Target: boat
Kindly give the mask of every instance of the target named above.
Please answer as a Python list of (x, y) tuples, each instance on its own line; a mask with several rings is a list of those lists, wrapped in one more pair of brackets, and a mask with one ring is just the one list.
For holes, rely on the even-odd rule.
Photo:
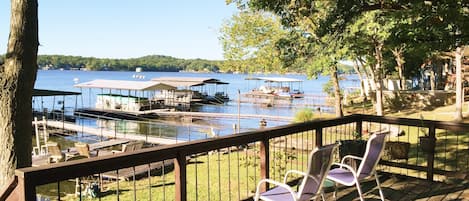
[(245, 80), (250, 80), (263, 81), (264, 84), (257, 88), (251, 90), (243, 95), (247, 97), (258, 98), (275, 98), (285, 99), (304, 98), (304, 93), (301, 89), (301, 85), (303, 81), (298, 79), (281, 77), (249, 77)]

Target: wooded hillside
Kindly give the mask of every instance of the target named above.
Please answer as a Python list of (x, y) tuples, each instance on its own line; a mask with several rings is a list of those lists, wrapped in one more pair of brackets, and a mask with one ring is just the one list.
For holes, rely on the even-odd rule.
[(38, 64), (40, 68), (45, 67), (49, 67), (49, 69), (78, 69), (85, 68), (88, 70), (103, 70), (126, 71), (134, 71), (136, 67), (141, 67), (145, 71), (162, 71), (166, 72), (189, 71), (214, 72), (218, 72), (220, 64), (220, 61), (213, 61), (201, 59), (181, 59), (168, 56), (156, 55), (151, 55), (137, 58), (123, 59), (93, 58), (95, 57), (68, 56), (60, 55), (38, 55)]

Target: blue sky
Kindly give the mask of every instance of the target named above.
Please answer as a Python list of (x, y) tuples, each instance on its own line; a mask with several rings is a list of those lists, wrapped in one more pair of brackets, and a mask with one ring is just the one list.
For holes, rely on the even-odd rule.
[[(92, 56), (102, 58), (131, 58), (154, 54), (171, 56), (181, 58), (222, 59), (222, 48), (218, 39), (220, 27), (224, 20), (228, 20), (236, 11), (235, 5), (226, 5), (224, 0), (205, 0), (201, 1), (187, 0), (52, 0), (39, 0), (39, 37), (40, 43), (39, 54), (56, 54), (80, 56)], [(0, 5), (0, 55), (5, 53), (8, 39), (10, 11), (10, 0), (1, 0)]]

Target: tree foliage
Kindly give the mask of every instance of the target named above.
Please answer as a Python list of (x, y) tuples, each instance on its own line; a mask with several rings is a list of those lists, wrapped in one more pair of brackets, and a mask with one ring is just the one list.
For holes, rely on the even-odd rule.
[(285, 70), (278, 56), (278, 52), (276, 46), (277, 42), (287, 34), (287, 32), (281, 25), (278, 17), (266, 12), (256, 11), (245, 10), (234, 15), (233, 14), (232, 18), (224, 23), (220, 31), (221, 33), (220, 40), (223, 46), (225, 62), (223, 66), (226, 71), (247, 72), (284, 72)]

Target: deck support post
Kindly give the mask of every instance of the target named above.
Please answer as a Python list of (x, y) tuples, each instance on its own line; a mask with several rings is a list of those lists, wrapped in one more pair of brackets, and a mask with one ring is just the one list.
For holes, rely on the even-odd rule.
[(320, 147), (324, 144), (322, 142), (323, 140), (323, 129), (321, 126), (320, 128), (316, 128), (315, 131), (315, 143), (316, 147)]
[[(269, 178), (270, 161), (269, 160), (270, 157), (269, 140), (268, 138), (264, 138), (261, 142), (260, 140), (260, 173), (261, 179), (265, 179)], [(263, 183), (260, 190), (261, 192), (265, 192), (269, 187), (268, 183)]]
[[(427, 180), (429, 181), (433, 181), (434, 175), (434, 159), (435, 147), (437, 146), (433, 146), (431, 151), (427, 154)], [(435, 132), (436, 134), (435, 124), (434, 126), (433, 124), (429, 126), (429, 133), (428, 133), (430, 138), (435, 139), (435, 141), (434, 145), (436, 145), (436, 139)]]
[(356, 123), (355, 131), (361, 139), (362, 136), (363, 138), (362, 133), (362, 122), (363, 122), (360, 117), (360, 120), (357, 120)]
[(178, 201), (186, 201), (187, 199), (187, 179), (186, 164), (187, 166), (186, 156), (183, 154), (179, 153), (177, 158), (176, 158), (174, 162), (175, 180), (175, 200)]
[(31, 180), (28, 181), (30, 182), (25, 182), (26, 180), (23, 176), (23, 175), (19, 176), (17, 173), (15, 177), (12, 181), (7, 188), (9, 189), (4, 190), (2, 195), (0, 195), (2, 200), (10, 201), (17, 200), (36, 200), (36, 187), (31, 185)]

